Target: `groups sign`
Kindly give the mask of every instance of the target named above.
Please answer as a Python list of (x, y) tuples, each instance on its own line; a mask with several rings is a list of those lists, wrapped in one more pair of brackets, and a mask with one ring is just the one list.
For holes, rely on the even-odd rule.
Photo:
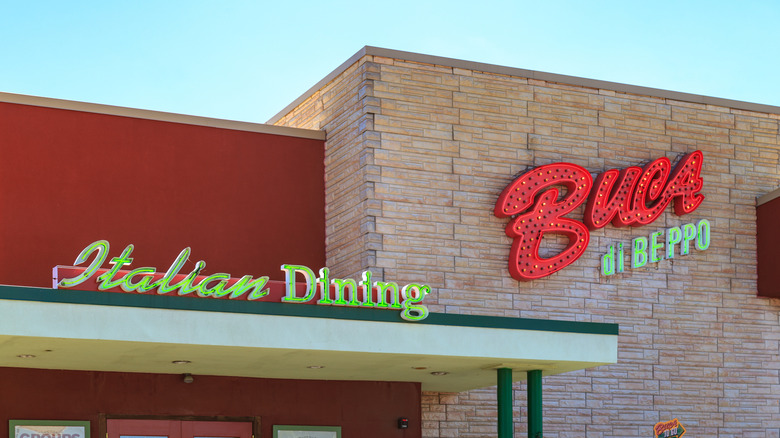
[[(689, 214), (703, 203), (701, 171), (703, 156), (700, 150), (684, 156), (673, 169), (669, 158), (661, 157), (643, 167), (633, 166), (621, 170), (611, 169), (601, 174), (594, 180), (585, 168), (571, 163), (554, 163), (538, 167), (520, 176), (505, 188), (496, 202), (494, 213), (497, 217), (511, 217), (505, 233), (513, 239), (509, 260), (509, 272), (517, 281), (529, 281), (545, 277), (566, 267), (583, 255), (589, 243), (589, 231), (601, 228), (610, 223), (617, 227), (639, 227), (654, 222), (672, 202), (677, 215)], [(568, 244), (559, 254), (543, 259), (539, 252), (542, 239), (545, 233), (561, 234), (568, 237)], [(585, 203), (584, 215), (581, 221), (565, 216)], [(568, 191), (560, 198), (558, 185), (565, 187)]]

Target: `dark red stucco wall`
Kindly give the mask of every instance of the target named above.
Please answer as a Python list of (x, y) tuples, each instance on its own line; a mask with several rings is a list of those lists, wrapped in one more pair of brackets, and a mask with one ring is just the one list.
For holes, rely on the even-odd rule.
[(94, 240), (107, 239), (111, 245), (110, 258), (118, 255), (127, 244), (135, 244), (133, 267), (153, 266), (164, 273), (182, 249), (192, 247), (191, 261), (204, 260), (207, 264), (204, 273), (226, 272), (235, 277), (268, 275), (273, 279), (283, 279), (281, 263), (302, 264), (317, 270), (325, 264), (324, 187), (324, 141), (6, 103), (0, 105), (0, 284), (51, 287), (51, 267), (72, 264), (80, 251)]
[(780, 298), (780, 198), (776, 198), (757, 207), (757, 243), (758, 265), (758, 296)]
[[(80, 251), (93, 241), (104, 239), (111, 243), (110, 257), (118, 256), (126, 245), (135, 244), (132, 267), (151, 266), (164, 273), (182, 249), (192, 247), (191, 262), (181, 270), (188, 273), (196, 260), (206, 260), (205, 274), (224, 272), (236, 277), (267, 275), (276, 280), (284, 279), (280, 266), (285, 263), (309, 266), (316, 272), (325, 262), (324, 141), (7, 103), (0, 105), (0, 284), (50, 287), (52, 266), (72, 264)], [(0, 422), (16, 419), (90, 420), (93, 438), (105, 437), (101, 418), (154, 417), (201, 419), (260, 417), (261, 436), (270, 438), (273, 424), (341, 425), (344, 437), (420, 438), (420, 384), (412, 383), (256, 379), (196, 375), (193, 384), (185, 384), (179, 375), (0, 368)], [(398, 430), (397, 418), (409, 417), (410, 429)], [(0, 438), (8, 437), (8, 428), (0, 428)]]
[[(180, 375), (0, 368), (0, 421), (7, 425), (9, 419), (40, 420), (90, 420), (93, 438), (105, 437), (105, 430), (101, 430), (100, 417), (195, 417), (207, 419), (218, 417), (260, 417), (261, 438), (270, 438), (273, 424), (342, 426), (342, 437), (347, 438), (421, 438), (420, 389), (419, 383), (368, 382), (260, 379), (195, 375), (193, 383), (185, 384)], [(399, 430), (396, 423), (399, 417), (409, 417), (409, 429)], [(0, 438), (8, 438), (8, 428), (0, 428)]]

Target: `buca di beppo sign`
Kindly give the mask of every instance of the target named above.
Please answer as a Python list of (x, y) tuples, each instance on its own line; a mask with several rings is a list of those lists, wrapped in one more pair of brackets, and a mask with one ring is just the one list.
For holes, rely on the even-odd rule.
[[(643, 167), (633, 166), (621, 170), (611, 169), (599, 175), (594, 182), (588, 170), (571, 163), (556, 163), (540, 166), (520, 176), (505, 188), (496, 202), (494, 213), (497, 217), (511, 217), (505, 233), (513, 239), (509, 260), (509, 272), (517, 281), (528, 281), (545, 277), (566, 267), (583, 255), (589, 243), (589, 230), (596, 230), (610, 223), (617, 227), (640, 227), (651, 223), (659, 218), (669, 204), (673, 202), (676, 215), (689, 214), (703, 203), (701, 170), (703, 157), (701, 150), (684, 156), (674, 168), (668, 158), (662, 156)], [(559, 234), (568, 237), (568, 245), (554, 257), (542, 258), (539, 252), (542, 239), (546, 233)], [(586, 202), (582, 222), (565, 216), (579, 207)], [(566, 187), (566, 195), (559, 197), (559, 186)]]

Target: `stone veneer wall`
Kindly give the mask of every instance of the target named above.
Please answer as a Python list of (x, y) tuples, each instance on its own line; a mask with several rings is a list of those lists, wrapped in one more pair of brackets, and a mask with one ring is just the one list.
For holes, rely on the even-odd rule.
[[(276, 124), (317, 130), (324, 129), (327, 133), (327, 139), (325, 159), (326, 173), (326, 252), (327, 266), (332, 269), (334, 275), (357, 277), (367, 268), (376, 266), (375, 249), (381, 246), (381, 236), (376, 234), (374, 218), (382, 206), (373, 196), (373, 183), (378, 175), (378, 170), (373, 167), (372, 148), (379, 144), (379, 135), (373, 129), (373, 113), (377, 111), (376, 100), (372, 96), (373, 81), (379, 77), (362, 59), (318, 91)], [(372, 270), (381, 279), (381, 270)]]
[[(620, 323), (618, 364), (544, 378), (545, 437), (649, 437), (655, 422), (679, 418), (691, 437), (780, 437), (780, 301), (756, 297), (755, 198), (776, 188), (780, 184), (778, 114), (768, 114), (451, 67), (366, 55), (287, 114), (277, 124), (326, 130), (328, 262), (335, 276), (354, 276), (366, 268), (400, 282), (425, 280), (436, 291), (426, 299), (434, 312)], [(606, 228), (592, 232), (589, 250), (574, 265), (543, 280), (519, 283), (509, 276), (506, 263), (511, 240), (503, 234), (507, 220), (493, 217), (493, 206), (501, 190), (519, 174), (532, 167), (559, 161), (575, 162), (596, 174), (605, 170), (643, 164), (662, 156), (674, 159), (695, 149), (704, 151), (704, 203), (696, 212), (679, 218), (669, 208), (657, 222), (641, 228)], [(599, 275), (599, 260), (608, 245), (706, 217), (713, 223), (710, 249), (606, 278)], [(495, 437), (496, 406), (494, 388), (459, 394), (423, 393), (424, 437)], [(516, 432), (523, 437), (526, 429), (524, 385), (516, 384)], [(570, 216), (581, 219), (582, 208)]]

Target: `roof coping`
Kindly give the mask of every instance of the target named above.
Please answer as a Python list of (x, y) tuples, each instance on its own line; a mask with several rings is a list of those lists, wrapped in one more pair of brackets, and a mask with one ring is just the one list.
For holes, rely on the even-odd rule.
[(42, 97), (0, 92), (0, 102), (85, 112), (160, 121), (235, 130), (321, 140), (325, 140), (326, 136), (324, 131), (295, 128), (265, 124), (236, 121), (164, 112), (107, 105)]
[(713, 105), (742, 110), (776, 114), (780, 114), (780, 107), (771, 105), (761, 104), (660, 89), (592, 79), (489, 64), (436, 56), (369, 46), (365, 46), (355, 54), (285, 108), (270, 119), (267, 123), (274, 124), (322, 87), (331, 81), (364, 56), (377, 56), (404, 60), (414, 62), (520, 77), (577, 86), (655, 97), (708, 105)]
[(760, 206), (769, 202), (779, 197), (780, 197), (780, 188), (778, 188), (771, 192), (765, 194), (761, 196), (756, 199), (756, 206)]

